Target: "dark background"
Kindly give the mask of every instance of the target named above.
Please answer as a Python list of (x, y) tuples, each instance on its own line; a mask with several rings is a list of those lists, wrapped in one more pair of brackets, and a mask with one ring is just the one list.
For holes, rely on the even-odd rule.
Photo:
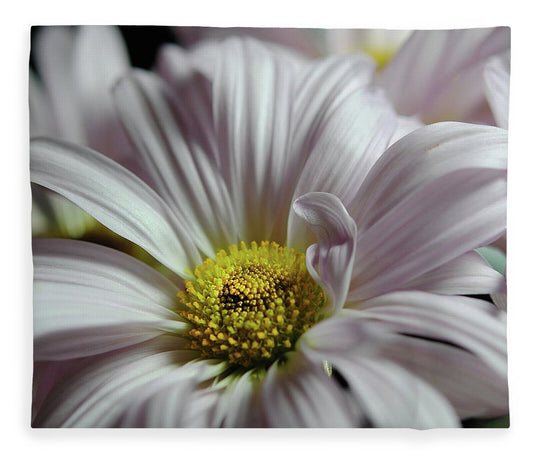
[[(149, 69), (153, 67), (157, 50), (163, 43), (175, 43), (180, 44), (179, 39), (171, 27), (157, 26), (118, 26), (123, 37), (128, 50), (131, 65), (138, 68)], [(31, 47), (34, 48), (34, 43), (38, 40), (43, 27), (41, 26), (34, 26), (31, 30)], [(30, 51), (30, 67), (35, 70), (34, 59)]]

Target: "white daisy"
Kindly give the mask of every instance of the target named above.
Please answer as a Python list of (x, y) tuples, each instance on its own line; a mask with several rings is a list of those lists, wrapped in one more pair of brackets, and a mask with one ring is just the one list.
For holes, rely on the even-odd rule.
[(464, 121), (495, 125), (495, 121), (487, 100), (484, 83), (485, 66), (492, 60), (508, 54), (510, 47), (510, 29), (506, 27), (490, 28), (446, 30), (415, 31), (400, 48), (394, 57), (384, 68), (377, 81), (386, 91), (400, 115), (415, 117), (426, 124), (439, 121)]
[(125, 126), (144, 159), (154, 189), (112, 160), (84, 146), (43, 138), (31, 141), (31, 180), (62, 194), (114, 231), (141, 246), (183, 280), (175, 283), (130, 256), (98, 245), (72, 240), (36, 240), (34, 246), (35, 426), (139, 426), (156, 427), (195, 426), (454, 427), (464, 418), (497, 416), (507, 412), (505, 316), (490, 303), (458, 295), (502, 292), (504, 280), (473, 250), (498, 238), (505, 229), (507, 131), (494, 127), (447, 123), (425, 126), (387, 148), (396, 127), (396, 115), (380, 91), (368, 86), (373, 77), (373, 63), (361, 55), (304, 62), (250, 40), (232, 40), (190, 54), (168, 47), (161, 60), (166, 82), (151, 73), (136, 71), (115, 88), (116, 103)]

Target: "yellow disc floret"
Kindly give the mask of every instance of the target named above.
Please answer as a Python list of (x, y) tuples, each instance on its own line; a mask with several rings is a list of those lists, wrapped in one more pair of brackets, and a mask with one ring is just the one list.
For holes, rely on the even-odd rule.
[(184, 291), (178, 293), (183, 308), (178, 312), (191, 326), (183, 335), (190, 340), (190, 348), (200, 351), (202, 357), (222, 359), (247, 368), (253, 366), (267, 366), (293, 347), (299, 336), (322, 318), (322, 309), (325, 302), (325, 294), (308, 273), (305, 263), (305, 255), (272, 242), (252, 243), (248, 246), (242, 241), (239, 246), (234, 245), (217, 253), (215, 259), (208, 259), (194, 270), (195, 280), (186, 282)]

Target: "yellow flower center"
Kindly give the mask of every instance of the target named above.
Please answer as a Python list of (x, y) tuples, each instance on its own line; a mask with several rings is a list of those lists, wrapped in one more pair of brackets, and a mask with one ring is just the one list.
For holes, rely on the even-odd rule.
[(272, 242), (252, 243), (248, 246), (242, 241), (239, 246), (231, 245), (227, 251), (221, 250), (214, 259), (208, 259), (194, 270), (195, 279), (185, 283), (185, 289), (177, 294), (183, 306), (178, 312), (191, 326), (183, 335), (189, 340), (191, 349), (199, 350), (202, 357), (224, 359), (233, 364), (248, 368), (254, 366), (268, 366), (287, 351), (292, 349), (300, 336), (322, 318), (325, 293), (308, 273), (305, 262), (305, 255)]

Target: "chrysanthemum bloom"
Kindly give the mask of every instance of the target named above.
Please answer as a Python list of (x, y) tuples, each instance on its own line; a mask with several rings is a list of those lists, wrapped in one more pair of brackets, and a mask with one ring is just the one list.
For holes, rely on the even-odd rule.
[(144, 248), (183, 279), (176, 284), (130, 256), (95, 244), (69, 240), (39, 240), (34, 243), (35, 426), (194, 426), (455, 427), (462, 418), (498, 416), (507, 412), (505, 315), (488, 302), (459, 295), (492, 293), (504, 289), (503, 279), (473, 250), (498, 238), (505, 229), (506, 193), (506, 132), (500, 128), (453, 123), (435, 124), (418, 130), (386, 149), (396, 127), (396, 116), (380, 92), (368, 86), (373, 76), (373, 62), (362, 56), (303, 62), (252, 41), (230, 40), (194, 55), (169, 47), (161, 59), (166, 82), (153, 74), (138, 71), (120, 82), (115, 91), (117, 106), (128, 132), (142, 154), (154, 184), (152, 188), (112, 160), (83, 146), (44, 138), (31, 142), (31, 180), (63, 194), (111, 229)]
[(510, 52), (510, 30), (507, 26), (495, 28), (417, 31), (411, 35), (388, 64), (384, 68), (377, 81), (386, 91), (400, 115), (416, 117), (426, 124), (439, 121), (464, 121), (495, 125), (495, 115), (491, 111), (485, 90), (484, 77), (486, 67), (492, 60), (501, 58)]

